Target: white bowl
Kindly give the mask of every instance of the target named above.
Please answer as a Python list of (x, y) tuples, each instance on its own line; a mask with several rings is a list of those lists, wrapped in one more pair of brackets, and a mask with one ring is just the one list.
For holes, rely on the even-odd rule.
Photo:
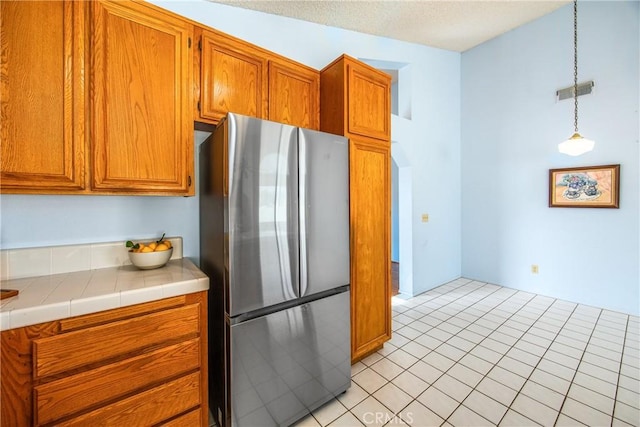
[(169, 249), (164, 251), (150, 252), (132, 252), (131, 250), (128, 252), (131, 263), (138, 268), (146, 270), (151, 269), (159, 268), (163, 266), (168, 262), (171, 257), (173, 251), (173, 247)]

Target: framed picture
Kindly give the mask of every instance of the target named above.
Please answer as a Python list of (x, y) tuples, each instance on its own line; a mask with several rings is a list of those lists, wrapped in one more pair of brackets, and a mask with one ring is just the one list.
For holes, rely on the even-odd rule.
[(601, 208), (619, 208), (619, 178), (620, 164), (611, 165), (555, 169), (549, 170), (549, 207)]

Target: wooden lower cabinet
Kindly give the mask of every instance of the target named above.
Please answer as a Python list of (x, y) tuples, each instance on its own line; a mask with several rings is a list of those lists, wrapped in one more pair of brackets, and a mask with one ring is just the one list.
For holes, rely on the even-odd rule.
[(390, 159), (390, 144), (382, 142), (350, 137), (350, 198), (351, 232), (351, 282), (352, 360), (356, 361), (382, 346), (384, 342), (391, 338), (391, 297), (390, 220), (391, 216)]
[[(190, 427), (203, 425), (203, 415), (207, 415), (198, 410), (194, 410), (162, 424), (163, 427)], [(208, 418), (206, 418), (206, 425), (208, 425)]]
[(4, 331), (1, 336), (2, 363), (0, 367), (2, 400), (0, 424), (14, 426), (48, 425), (65, 426), (128, 425), (137, 426), (162, 424), (176, 426), (208, 426), (207, 327), (206, 291), (103, 312)]

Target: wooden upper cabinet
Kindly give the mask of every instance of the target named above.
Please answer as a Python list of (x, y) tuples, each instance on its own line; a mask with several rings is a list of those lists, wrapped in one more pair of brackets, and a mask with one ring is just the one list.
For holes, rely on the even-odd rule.
[(1, 0), (0, 5), (1, 39), (1, 82), (0, 91), (1, 115), (0, 190), (5, 193), (52, 192), (63, 190), (83, 190), (85, 181), (85, 158), (86, 148), (85, 125), (85, 24), (86, 3), (71, 1), (23, 1)]
[(270, 60), (269, 65), (269, 120), (270, 120), (316, 130), (319, 130), (320, 75), (318, 71), (295, 62), (282, 60)]
[(385, 73), (346, 55), (342, 55), (321, 71), (321, 112), (323, 129), (329, 132), (347, 135), (351, 134), (373, 138), (385, 141), (390, 141), (390, 122), (391, 118), (390, 93), (391, 77)]
[(207, 292), (203, 291), (59, 320), (2, 331), (0, 335), (0, 388), (3, 403), (0, 407), (0, 425), (5, 426), (138, 426), (157, 425), (208, 426), (208, 399)]
[(229, 112), (260, 118), (267, 118), (267, 98), (268, 72), (267, 58), (262, 50), (250, 44), (218, 32), (203, 29), (199, 44), (200, 52), (200, 79), (198, 109), (199, 121), (216, 123)]
[(391, 116), (390, 107), (390, 76), (382, 72), (357, 62), (347, 61), (347, 75), (349, 116), (348, 129), (350, 133), (386, 140), (390, 140), (390, 120)]
[(96, 1), (92, 3), (91, 64), (92, 162), (93, 170), (92, 189), (97, 191), (149, 194), (171, 194), (194, 195), (193, 170), (192, 50), (193, 28), (191, 23), (148, 3), (112, 1)]

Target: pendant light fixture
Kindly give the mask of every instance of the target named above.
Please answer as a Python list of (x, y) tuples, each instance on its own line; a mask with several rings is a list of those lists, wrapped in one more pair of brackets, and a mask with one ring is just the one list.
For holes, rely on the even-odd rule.
[(573, 89), (574, 101), (574, 134), (568, 139), (558, 145), (559, 152), (573, 156), (579, 156), (594, 149), (595, 142), (581, 136), (578, 131), (578, 79), (577, 44), (577, 0), (574, 0), (574, 85)]

